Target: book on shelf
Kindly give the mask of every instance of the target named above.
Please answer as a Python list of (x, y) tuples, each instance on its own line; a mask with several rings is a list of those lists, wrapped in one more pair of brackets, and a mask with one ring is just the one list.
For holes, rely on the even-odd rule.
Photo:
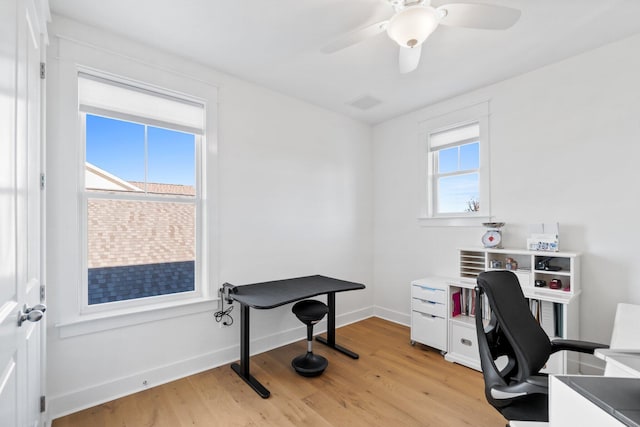
[[(476, 317), (476, 296), (475, 289), (466, 288), (462, 288), (451, 293), (451, 316), (454, 317), (461, 315), (471, 317)], [(484, 320), (489, 320), (491, 312), (487, 297), (483, 295), (482, 302), (482, 316)]]
[(461, 310), (463, 315), (468, 316), (470, 313), (470, 298), (469, 289), (465, 288), (464, 288), (462, 289), (461, 290)]
[(471, 292), (471, 299), (470, 297), (471, 303), (470, 302), (471, 305), (469, 311), (469, 316), (470, 316), (474, 317), (476, 312), (476, 294), (474, 290), (470, 290)]
[(461, 290), (461, 310), (463, 315), (468, 315), (468, 289), (464, 288), (462, 289)]
[(457, 291), (452, 293), (452, 317), (456, 316), (461, 315), (462, 311), (461, 291)]
[(559, 337), (563, 337), (564, 335), (564, 331), (562, 319), (563, 319), (563, 305), (561, 304), (553, 304), (554, 315), (555, 327), (555, 335)]

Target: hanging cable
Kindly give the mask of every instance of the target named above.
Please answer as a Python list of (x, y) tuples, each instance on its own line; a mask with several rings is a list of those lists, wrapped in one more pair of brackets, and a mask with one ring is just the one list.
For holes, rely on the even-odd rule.
[(219, 323), (222, 321), (223, 326), (231, 326), (233, 323), (233, 318), (229, 315), (233, 309), (233, 305), (230, 305), (225, 311), (224, 304), (224, 298), (221, 298), (221, 310), (214, 313), (214, 317), (217, 323)]

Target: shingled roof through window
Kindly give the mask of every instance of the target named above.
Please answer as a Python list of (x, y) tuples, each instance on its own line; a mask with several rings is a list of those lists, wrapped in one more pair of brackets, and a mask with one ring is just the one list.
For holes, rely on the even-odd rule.
[[(195, 204), (190, 203), (90, 198), (87, 205), (88, 219), (87, 233), (89, 280), (89, 304), (100, 303), (194, 290), (195, 230)], [(193, 196), (196, 191), (192, 186), (146, 183), (148, 193)], [(125, 191), (144, 191), (145, 185), (139, 182), (129, 182)], [(126, 185), (118, 181), (120, 187)]]

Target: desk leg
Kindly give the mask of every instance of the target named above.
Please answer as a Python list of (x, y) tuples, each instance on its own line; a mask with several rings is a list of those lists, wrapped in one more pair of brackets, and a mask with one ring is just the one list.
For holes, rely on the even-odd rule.
[(270, 392), (257, 380), (250, 373), (250, 353), (249, 349), (250, 337), (249, 330), (250, 326), (249, 311), (250, 307), (247, 305), (241, 304), (241, 336), (240, 349), (241, 357), (240, 364), (232, 362), (231, 367), (236, 374), (241, 378), (255, 391), (263, 398), (267, 398), (270, 396)]
[(328, 322), (327, 329), (327, 338), (321, 337), (322, 336), (315, 337), (317, 341), (326, 345), (354, 359), (358, 359), (359, 355), (356, 353), (339, 345), (336, 344), (335, 339), (335, 292), (331, 292), (327, 294), (327, 303), (329, 310), (327, 322)]

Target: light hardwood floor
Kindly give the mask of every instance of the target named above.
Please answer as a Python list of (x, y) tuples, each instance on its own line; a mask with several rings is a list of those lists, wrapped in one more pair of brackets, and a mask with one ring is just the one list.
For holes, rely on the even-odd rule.
[(418, 344), (411, 347), (408, 327), (375, 318), (371, 318), (340, 328), (337, 332), (337, 341), (360, 354), (360, 359), (354, 360), (314, 342), (314, 350), (328, 358), (329, 366), (322, 376), (305, 379), (294, 372), (290, 364), (292, 358), (306, 351), (306, 343), (301, 341), (252, 357), (251, 371), (271, 392), (270, 399), (262, 399), (251, 389), (226, 365), (119, 399), (55, 420), (52, 427), (137, 427), (152, 426), (165, 427), (200, 426), (407, 426), (505, 426), (506, 420), (486, 402), (483, 392), (483, 379), (479, 372), (445, 361), (438, 351)]

